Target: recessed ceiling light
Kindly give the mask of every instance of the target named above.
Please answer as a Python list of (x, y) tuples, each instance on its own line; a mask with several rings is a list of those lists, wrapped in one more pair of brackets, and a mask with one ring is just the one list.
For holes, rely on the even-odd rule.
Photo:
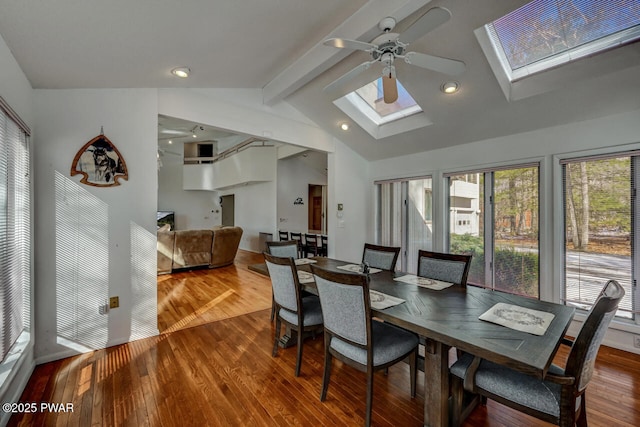
[(173, 143), (172, 140), (168, 140), (168, 144), (172, 144)]
[(344, 122), (340, 124), (340, 128), (344, 131), (347, 131), (349, 128), (349, 124), (345, 122)]
[(171, 73), (176, 76), (182, 78), (186, 78), (188, 77), (190, 73), (190, 69), (187, 67), (177, 67), (172, 70)]
[(441, 88), (442, 91), (447, 94), (452, 94), (458, 91), (459, 89), (459, 83), (454, 81), (450, 81), (452, 82), (447, 82), (442, 85)]

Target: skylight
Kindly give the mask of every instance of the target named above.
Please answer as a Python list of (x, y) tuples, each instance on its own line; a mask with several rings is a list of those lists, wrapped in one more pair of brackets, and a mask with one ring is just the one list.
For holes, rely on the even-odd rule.
[(386, 104), (383, 99), (382, 78), (378, 78), (362, 87), (334, 101), (335, 104), (372, 136), (377, 139), (405, 132), (432, 124), (421, 108), (400, 82), (397, 79), (398, 99), (394, 103)]
[(394, 103), (388, 104), (384, 103), (383, 99), (382, 78), (378, 78), (364, 86), (346, 95), (347, 100), (349, 101), (372, 121), (377, 125), (385, 124), (422, 111), (420, 107), (407, 91), (398, 79), (397, 81), (398, 91), (398, 99)]
[(510, 80), (513, 81), (531, 74), (633, 41), (640, 38), (640, 0), (619, 0), (613, 1), (591, 0), (535, 0), (485, 26), (497, 54)]

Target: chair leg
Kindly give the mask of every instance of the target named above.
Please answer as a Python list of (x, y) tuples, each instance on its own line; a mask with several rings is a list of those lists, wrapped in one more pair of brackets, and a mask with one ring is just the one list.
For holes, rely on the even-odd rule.
[(413, 399), (416, 395), (416, 390), (417, 368), (417, 361), (418, 351), (416, 346), (416, 350), (409, 355), (410, 373), (411, 392), (411, 396)]
[(270, 320), (272, 323), (275, 317), (275, 309), (276, 309), (275, 305), (275, 301), (272, 296), (272, 303), (270, 316)]
[(297, 336), (297, 355), (296, 364), (295, 375), (297, 378), (300, 374), (301, 365), (303, 348), (303, 328), (299, 326)]
[(372, 405), (373, 391), (373, 386), (374, 380), (373, 369), (369, 367), (367, 374), (367, 389), (366, 402), (365, 425), (367, 427), (369, 427), (371, 422)]
[(580, 427), (587, 427), (587, 423), (586, 404), (586, 393), (583, 393), (581, 396), (580, 412), (577, 421), (577, 426)]
[(329, 352), (329, 348), (327, 343), (329, 338), (325, 333), (325, 356), (323, 378), (322, 387), (320, 399), (321, 401), (325, 401), (329, 384), (330, 376), (332, 361), (332, 356)]
[(272, 357), (278, 356), (277, 355), (280, 336), (281, 325), (281, 321), (279, 317), (276, 317), (275, 333), (274, 344), (272, 352)]

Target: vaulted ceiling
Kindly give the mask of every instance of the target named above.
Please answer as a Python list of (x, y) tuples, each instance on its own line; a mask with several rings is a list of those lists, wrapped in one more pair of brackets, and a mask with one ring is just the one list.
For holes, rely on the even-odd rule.
[[(564, 81), (551, 73), (534, 95), (515, 101), (506, 100), (474, 34), (474, 30), (523, 4), (526, 0), (476, 0), (469, 2), (450, 0), (322, 0), (165, 1), (149, 0), (60, 0), (56, 2), (0, 0), (0, 33), (34, 88), (158, 88), (171, 87), (263, 89), (265, 103), (287, 102), (367, 159), (374, 160), (466, 143), (640, 108), (640, 44), (636, 43), (581, 61), (565, 69)], [(398, 135), (377, 140), (354, 124), (346, 133), (337, 128), (338, 123), (351, 120), (332, 103), (333, 99), (322, 91), (323, 87), (368, 58), (366, 53), (336, 49), (322, 45), (324, 39), (331, 36), (371, 41), (380, 33), (376, 23), (385, 16), (395, 16), (399, 22), (395, 31), (400, 32), (433, 6), (446, 7), (453, 15), (449, 21), (411, 44), (411, 50), (463, 60), (467, 67), (465, 73), (457, 77), (462, 89), (450, 97), (438, 90), (448, 76), (405, 64), (397, 64), (398, 77), (430, 118), (432, 125)], [(381, 70), (372, 68), (351, 84), (347, 91), (374, 79)], [(181, 81), (169, 73), (176, 66), (189, 66), (193, 75)]]

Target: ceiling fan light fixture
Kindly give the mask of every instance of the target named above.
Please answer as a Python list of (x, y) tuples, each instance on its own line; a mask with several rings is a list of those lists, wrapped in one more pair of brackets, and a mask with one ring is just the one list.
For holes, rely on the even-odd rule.
[(446, 94), (451, 94), (456, 93), (459, 89), (460, 86), (458, 82), (452, 81), (448, 82), (445, 82), (441, 87), (441, 91)]
[(174, 75), (181, 78), (187, 78), (190, 74), (191, 70), (187, 67), (177, 67), (173, 69), (172, 68), (171, 73)]

